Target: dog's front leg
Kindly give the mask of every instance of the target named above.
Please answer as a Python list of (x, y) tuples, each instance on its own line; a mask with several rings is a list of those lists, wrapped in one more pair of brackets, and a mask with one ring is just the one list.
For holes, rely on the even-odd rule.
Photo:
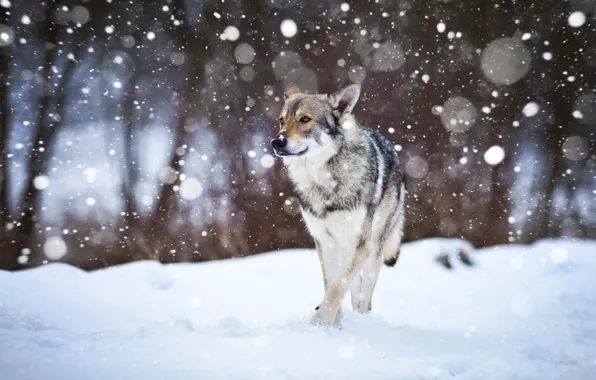
[(318, 256), (320, 262), (322, 273), (323, 278), (324, 290), (326, 292), (328, 285), (328, 271), (326, 268), (326, 262), (322, 248), (321, 244), (317, 239), (313, 239), (315, 240), (315, 245)]
[(343, 265), (339, 274), (327, 285), (323, 299), (312, 318), (311, 324), (315, 325), (341, 327), (341, 312), (340, 314), (341, 303), (348, 289), (354, 278), (361, 270), (371, 253), (371, 244), (370, 240), (372, 224), (371, 220), (367, 219), (362, 229), (362, 233), (357, 245), (354, 253)]

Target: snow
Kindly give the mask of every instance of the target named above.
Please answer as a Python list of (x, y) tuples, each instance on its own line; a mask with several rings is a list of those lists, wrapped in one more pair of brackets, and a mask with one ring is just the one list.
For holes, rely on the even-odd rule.
[(174, 65), (178, 66), (183, 64), (186, 58), (184, 54), (185, 53), (177, 52), (173, 52), (170, 56), (170, 60)]
[(180, 195), (183, 199), (188, 200), (194, 200), (200, 196), (203, 192), (203, 187), (199, 180), (195, 178), (188, 178), (183, 181), (180, 185)]
[(234, 26), (227, 26), (224, 30), (223, 34), (227, 40), (232, 41), (236, 41), (240, 36), (240, 32), (238, 28)]
[(487, 150), (484, 154), (484, 161), (493, 166), (500, 164), (504, 159), (505, 157), (505, 152), (504, 150), (501, 146), (495, 145), (487, 149)]
[[(291, 250), (239, 259), (194, 264), (161, 265), (155, 262), (142, 261), (89, 273), (55, 262), (32, 270), (0, 273), (0, 378), (5, 379), (209, 379), (562, 379), (589, 380), (596, 372), (596, 243), (576, 240), (541, 241), (531, 246), (511, 245), (476, 250), (472, 256), (475, 266), (467, 267), (454, 257), (453, 249), (469, 245), (459, 239), (430, 239), (406, 244), (395, 268), (383, 268), (370, 315), (361, 315), (351, 311), (346, 297), (343, 330), (314, 328), (307, 321), (322, 296), (322, 282), (317, 256), (313, 250)], [(453, 270), (447, 270), (435, 261), (437, 252), (452, 251)]]
[(576, 100), (573, 105), (573, 116), (579, 121), (583, 124), (588, 125), (592, 125), (596, 124), (596, 94), (591, 93), (587, 93), (579, 96)]
[(273, 167), (275, 163), (275, 159), (272, 155), (268, 154), (266, 154), (262, 156), (260, 160), (261, 165), (265, 168), (269, 168)]
[(589, 153), (589, 147), (587, 141), (583, 137), (579, 136), (571, 136), (566, 138), (562, 146), (563, 155), (568, 159), (574, 161), (578, 161), (583, 159), (587, 157)]
[(14, 38), (14, 33), (11, 28), (5, 25), (1, 24), (0, 25), (0, 47), (9, 45), (13, 42)]
[(53, 236), (46, 239), (43, 246), (43, 250), (46, 257), (51, 260), (59, 260), (65, 255), (67, 251), (67, 247), (63, 239), (59, 236)]
[(168, 184), (173, 184), (176, 180), (177, 176), (177, 172), (172, 168), (168, 166), (163, 168), (162, 168), (159, 173), (159, 178), (163, 183)]
[(387, 42), (381, 43), (379, 47), (373, 51), (372, 60), (368, 66), (374, 72), (391, 72), (397, 70), (404, 65), (406, 61), (405, 54), (399, 43), (388, 41)]
[(569, 17), (568, 18), (568, 22), (570, 26), (575, 28), (580, 27), (586, 22), (586, 17), (584, 13), (580, 11), (576, 11), (572, 13), (571, 13)]
[(135, 44), (135, 39), (134, 37), (129, 35), (124, 35), (121, 40), (122, 44), (125, 48), (130, 48), (134, 46)]
[(34, 178), (33, 183), (34, 187), (39, 190), (41, 190), (45, 189), (50, 185), (50, 181), (48, 176), (44, 175), (39, 175)]
[(492, 82), (499, 85), (507, 85), (515, 83), (525, 76), (529, 71), (531, 64), (531, 54), (525, 45), (520, 41), (513, 38), (503, 37), (490, 42), (482, 52), (481, 57), (481, 67), (485, 76)]
[(73, 21), (78, 24), (85, 24), (90, 18), (90, 14), (88, 10), (83, 6), (78, 5), (74, 6), (71, 13)]
[(406, 172), (410, 177), (417, 178), (421, 178), (425, 177), (428, 172), (428, 165), (427, 161), (423, 158), (418, 156), (412, 156), (407, 162), (405, 168)]
[(250, 45), (246, 43), (241, 43), (235, 48), (234, 55), (237, 61), (242, 64), (250, 64), (254, 59), (256, 54), (254, 48)]
[(283, 36), (287, 38), (290, 38), (295, 36), (297, 32), (297, 26), (295, 22), (290, 19), (286, 19), (281, 22), (280, 26), (280, 30), (281, 30)]
[(522, 113), (527, 117), (532, 117), (536, 115), (539, 111), (540, 109), (539, 105), (535, 102), (531, 102), (526, 104), (523, 108)]
[(442, 108), (437, 108), (436, 112), (440, 114), (441, 121), (447, 130), (451, 132), (455, 132), (459, 133), (464, 132), (470, 128), (475, 124), (477, 117), (477, 112), (476, 108), (472, 102), (466, 98), (459, 96), (455, 96), (449, 98), (444, 104)]

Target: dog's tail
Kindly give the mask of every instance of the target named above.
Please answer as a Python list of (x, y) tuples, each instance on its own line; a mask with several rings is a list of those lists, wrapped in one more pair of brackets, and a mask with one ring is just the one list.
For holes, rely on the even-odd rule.
[(389, 252), (385, 252), (383, 259), (384, 259), (384, 264), (392, 268), (396, 263), (398, 259), (400, 252), (401, 242), (403, 237), (405, 221), (404, 207), (405, 197), (405, 184), (402, 180), (398, 196), (398, 204), (395, 217), (396, 217), (396, 223), (390, 239), (397, 243), (398, 246), (392, 245), (391, 249), (393, 250)]
[(394, 267), (398, 259), (400, 251), (399, 250), (395, 253), (396, 254), (384, 259), (384, 264), (389, 267)]

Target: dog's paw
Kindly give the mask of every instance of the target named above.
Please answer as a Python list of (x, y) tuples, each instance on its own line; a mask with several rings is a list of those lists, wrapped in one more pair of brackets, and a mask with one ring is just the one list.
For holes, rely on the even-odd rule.
[(353, 310), (354, 310), (361, 314), (367, 314), (371, 312), (372, 307), (371, 303), (366, 301), (367, 300), (359, 300), (358, 302), (354, 303), (353, 304)]
[(341, 317), (342, 315), (341, 310), (336, 309), (334, 310), (327, 307), (323, 307), (319, 305), (315, 310), (315, 312), (311, 319), (311, 325), (315, 326), (330, 327), (341, 328)]

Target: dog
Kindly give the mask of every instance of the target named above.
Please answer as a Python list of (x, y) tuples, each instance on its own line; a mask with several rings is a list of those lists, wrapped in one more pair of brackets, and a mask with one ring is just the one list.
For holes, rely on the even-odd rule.
[(352, 84), (333, 94), (304, 94), (294, 83), (290, 83), (284, 90), (284, 103), (279, 116), (280, 131), (270, 142), (276, 156), (281, 157), (300, 205), (301, 215), (314, 241), (323, 274), (324, 296), (311, 319), (311, 325), (342, 327), (342, 302), (349, 289), (353, 309), (361, 313), (371, 312), (373, 294), (382, 264), (393, 267), (398, 259), (405, 221), (404, 204), (406, 189), (405, 172), (394, 146), (379, 133), (360, 124), (352, 114), (361, 92), (361, 84)]

